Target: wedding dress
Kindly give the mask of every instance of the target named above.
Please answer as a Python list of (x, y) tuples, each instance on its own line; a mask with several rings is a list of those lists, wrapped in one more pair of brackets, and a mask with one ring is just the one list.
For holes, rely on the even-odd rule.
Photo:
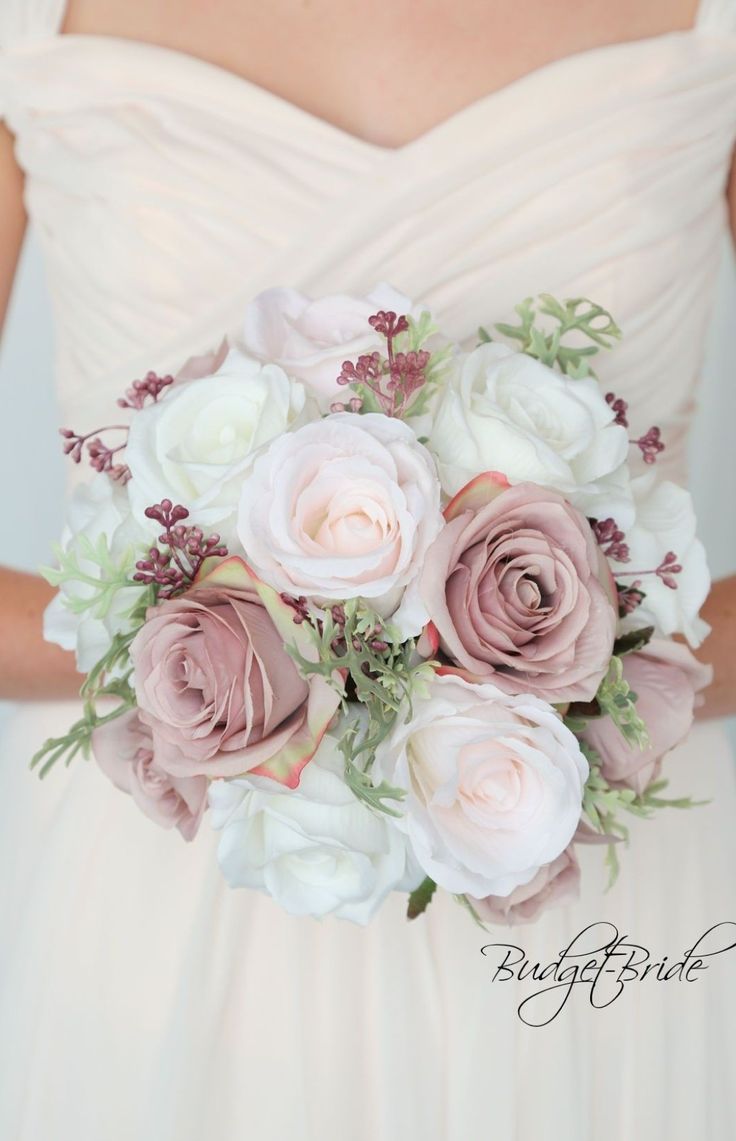
[[(0, 1135), (4, 1141), (204, 1141), (245, 1137), (258, 1141), (498, 1141), (734, 1138), (736, 1105), (731, 1072), (736, 1055), (736, 952), (719, 956), (695, 983), (632, 982), (610, 1007), (594, 1010), (581, 987), (550, 1026), (530, 1029), (515, 1013), (531, 982), (494, 982), (484, 943), (515, 941), (532, 961), (547, 963), (588, 923), (606, 919), (658, 957), (675, 961), (707, 927), (736, 918), (736, 792), (732, 759), (720, 724), (703, 723), (665, 763), (672, 790), (710, 803), (633, 826), (620, 880), (607, 895), (601, 848), (584, 848), (582, 900), (545, 914), (536, 926), (482, 933), (449, 897), (435, 899), (424, 917), (408, 925), (404, 897), (392, 898), (369, 928), (289, 918), (261, 894), (227, 890), (215, 861), (216, 838), (206, 823), (192, 845), (154, 826), (91, 765), (81, 761), (39, 783), (26, 766), (43, 737), (63, 730), (76, 715), (73, 702), (19, 707), (4, 735), (0, 773), (1, 982)], [(87, 429), (105, 422), (119, 392), (148, 368), (171, 369), (236, 325), (245, 302), (262, 288), (283, 283), (311, 292), (362, 292), (381, 279), (428, 304), (451, 335), (472, 342), (478, 325), (511, 318), (516, 301), (541, 291), (593, 298), (611, 310), (626, 333), (623, 344), (596, 362), (603, 385), (628, 399), (635, 428), (659, 424), (668, 445), (662, 468), (684, 480), (684, 451), (725, 224), (724, 186), (736, 132), (736, 0), (704, 0), (695, 29), (587, 51), (541, 67), (396, 150), (363, 141), (231, 73), (179, 53), (116, 38), (60, 34), (63, 0), (4, 0), (0, 14), (0, 110), (16, 138), (28, 208), (44, 247), (56, 319), (58, 384), (64, 423)]]

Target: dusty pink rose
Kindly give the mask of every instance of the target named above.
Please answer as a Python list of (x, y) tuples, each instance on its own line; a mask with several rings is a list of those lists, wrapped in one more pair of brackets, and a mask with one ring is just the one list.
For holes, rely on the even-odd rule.
[(197, 832), (207, 801), (208, 780), (203, 776), (174, 776), (164, 771), (155, 760), (151, 730), (141, 722), (136, 710), (131, 710), (118, 718), (98, 727), (93, 734), (92, 746), (94, 755), (101, 769), (116, 787), (129, 794), (144, 814), (164, 828), (176, 827), (186, 840), (192, 840)]
[(407, 315), (413, 308), (411, 301), (388, 285), (382, 284), (375, 287), (367, 296), (359, 298), (346, 295), (331, 295), (314, 300), (293, 289), (275, 288), (262, 292), (247, 308), (241, 336), (244, 351), (262, 361), (279, 365), (290, 376), (302, 382), (327, 412), (332, 401), (345, 399), (346, 390), (337, 385), (337, 378), (346, 359), (354, 361), (362, 354), (385, 350), (385, 339), (368, 324), (368, 318), (379, 310), (390, 310)]
[[(225, 777), (257, 772), (296, 786), (300, 769), (312, 757), (339, 700), (319, 678), (314, 685), (302, 679), (284, 645), (284, 635), (264, 603), (261, 586), (241, 560), (232, 557), (185, 594), (152, 608), (130, 647), (141, 719), (152, 729), (157, 761), (171, 775)], [(288, 611), (283, 629), (294, 630), (293, 611)]]
[(596, 718), (589, 721), (584, 734), (585, 741), (601, 756), (603, 774), (610, 783), (631, 788), (640, 795), (658, 775), (663, 756), (686, 737), (692, 725), (697, 692), (709, 685), (712, 675), (711, 668), (699, 662), (685, 645), (662, 639), (653, 639), (643, 650), (623, 656), (623, 676), (637, 696), (636, 708), (647, 728), (651, 743), (643, 750), (628, 744), (609, 717)]
[(499, 477), (489, 472), (464, 488), (446, 509), (446, 525), (429, 549), (418, 589), (442, 650), (452, 661), (478, 679), (490, 680), (509, 693), (531, 693), (554, 703), (592, 699), (609, 665), (617, 623), (610, 575), (587, 520), (558, 493), (529, 483), (499, 488)]
[(211, 376), (217, 373), (227, 358), (230, 348), (228, 341), (225, 337), (217, 348), (199, 355), (189, 358), (176, 373), (175, 380), (181, 381)]
[(580, 869), (572, 844), (551, 862), (543, 866), (529, 882), (516, 888), (507, 896), (489, 896), (484, 899), (470, 898), (470, 902), (481, 920), (485, 922), (515, 925), (532, 922), (548, 907), (574, 901), (578, 898), (580, 881)]

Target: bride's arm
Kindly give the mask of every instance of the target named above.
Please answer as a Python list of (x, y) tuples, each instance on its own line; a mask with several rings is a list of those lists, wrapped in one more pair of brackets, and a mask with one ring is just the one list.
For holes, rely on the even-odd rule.
[[(64, 697), (77, 695), (80, 683), (71, 655), (42, 640), (42, 613), (54, 592), (41, 578), (0, 567), (0, 698), (21, 699)], [(0, 322), (4, 319), (10, 295), (26, 224), (22, 195), (23, 179), (14, 157), (12, 139), (6, 128), (0, 124)]]
[[(703, 610), (703, 615), (713, 629), (699, 653), (703, 660), (712, 664), (714, 668), (714, 681), (707, 691), (705, 703), (699, 712), (702, 717), (728, 715), (736, 713), (736, 622), (736, 574), (728, 578), (715, 583)], [(731, 231), (736, 247), (736, 151), (734, 157), (729, 186), (729, 204)]]

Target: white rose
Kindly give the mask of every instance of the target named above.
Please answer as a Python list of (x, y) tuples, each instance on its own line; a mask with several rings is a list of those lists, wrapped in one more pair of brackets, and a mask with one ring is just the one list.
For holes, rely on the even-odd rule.
[[(101, 537), (105, 536), (112, 561), (115, 565), (129, 563), (130, 577), (135, 573), (134, 563), (149, 546), (149, 538), (132, 518), (125, 489), (105, 474), (98, 474), (89, 481), (76, 486), (68, 502), (66, 524), (61, 540), (62, 551), (76, 550), (78, 564), (82, 573), (93, 580), (99, 580), (103, 571), (99, 564), (83, 554), (79, 546), (80, 539), (96, 547)], [(74, 579), (61, 584), (57, 594), (47, 608), (44, 617), (44, 638), (70, 651), (75, 651), (79, 670), (86, 673), (102, 658), (109, 648), (114, 634), (128, 630), (130, 626), (128, 613), (140, 598), (141, 590), (139, 586), (124, 587), (116, 592), (108, 611), (102, 612), (97, 608), (84, 609), (78, 613), (69, 608), (92, 597), (95, 591), (92, 583)]]
[(378, 414), (337, 413), (275, 440), (254, 464), (243, 485), (237, 534), (249, 560), (261, 577), (280, 591), (327, 600), (365, 598), (385, 618), (397, 608), (406, 585), (418, 574), (429, 545), (443, 526), (439, 484), (432, 458), (404, 422)]
[(425, 697), (415, 699), (411, 721), (397, 723), (386, 740), (379, 745), (372, 772), (376, 782), (386, 778), (391, 785), (406, 789), (405, 814), (397, 823), (405, 828), (419, 864), (436, 883), (454, 893), (483, 898), (488, 895), (505, 896), (531, 879), (566, 848), (579, 824), (584, 786), (589, 769), (578, 742), (550, 705), (530, 695), (508, 696), (490, 684), (473, 685), (451, 674), (434, 678)]
[(405, 315), (418, 313), (409, 299), (386, 284), (379, 284), (365, 297), (358, 298), (346, 295), (329, 296), (314, 300), (293, 289), (276, 288), (261, 292), (247, 308), (241, 335), (244, 351), (262, 360), (278, 364), (290, 375), (303, 382), (319, 402), (323, 411), (327, 412), (334, 401), (345, 401), (346, 389), (337, 385), (336, 381), (345, 360), (356, 361), (360, 355), (376, 351), (385, 353), (386, 339), (374, 331), (367, 319), (381, 309)]
[(627, 430), (615, 424), (615, 417), (593, 378), (572, 380), (531, 357), (498, 343), (484, 344), (460, 358), (450, 381), (438, 399), (428, 445), (437, 458), (442, 486), (452, 496), (482, 471), (493, 470), (503, 473), (511, 483), (530, 481), (563, 493), (583, 513), (598, 518), (615, 517), (620, 526), (626, 526), (633, 516), (626, 464), (629, 446)]
[(128, 486), (133, 510), (145, 524), (145, 509), (166, 497), (190, 510), (189, 522), (218, 533), (231, 545), (241, 481), (259, 448), (294, 424), (305, 409), (305, 390), (275, 365), (262, 365), (233, 348), (214, 375), (176, 383), (159, 402), (137, 412), (132, 421), (125, 456), (132, 478)]
[[(629, 550), (629, 562), (620, 563), (610, 559), (612, 574), (623, 585), (631, 585), (639, 579), (645, 596), (643, 603), (631, 613), (624, 624), (629, 628), (653, 624), (661, 635), (683, 633), (692, 646), (698, 646), (711, 629), (698, 615), (710, 589), (710, 579), (704, 546), (696, 537), (696, 518), (691, 496), (685, 489), (670, 481), (659, 481), (655, 470), (631, 480), (636, 512), (634, 524), (625, 530), (625, 540)], [(669, 553), (674, 554), (682, 572), (661, 577), (654, 573)], [(675, 587), (666, 585), (665, 578), (670, 578)]]
[(212, 826), (222, 831), (217, 860), (230, 887), (249, 887), (268, 892), (280, 906), (293, 915), (321, 917), (330, 914), (366, 925), (391, 890), (412, 890), (424, 878), (409, 856), (406, 839), (389, 816), (374, 812), (354, 797), (342, 778), (344, 765), (335, 737), (328, 734), (314, 757), (302, 772), (298, 788), (290, 790), (263, 776), (212, 781), (209, 791)]

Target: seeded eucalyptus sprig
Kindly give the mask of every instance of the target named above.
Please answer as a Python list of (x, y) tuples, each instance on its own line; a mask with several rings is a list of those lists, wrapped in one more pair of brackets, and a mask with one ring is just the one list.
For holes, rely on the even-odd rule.
[(386, 340), (386, 355), (376, 350), (362, 354), (354, 361), (344, 361), (336, 384), (347, 388), (354, 394), (347, 402), (335, 401), (331, 406), (331, 412), (345, 411), (382, 414), (391, 417), (417, 417), (425, 412), (429, 399), (440, 383), (452, 354), (452, 346), (446, 345), (431, 350), (426, 348), (427, 342), (439, 332), (429, 312), (423, 311), (417, 319), (409, 315), (380, 310), (368, 319), (370, 326)]
[[(155, 601), (156, 587), (139, 587), (140, 595), (129, 615), (131, 629), (113, 636), (109, 649), (88, 674), (80, 690), (83, 706), (82, 715), (63, 736), (48, 739), (32, 758), (29, 768), (38, 770), (38, 775), (42, 778), (61, 760), (67, 767), (80, 753), (84, 759), (89, 758), (92, 738), (95, 729), (121, 716), (136, 705), (135, 694), (131, 684), (132, 669), (129, 663), (130, 645), (144, 620), (146, 611)], [(98, 703), (106, 699), (117, 699), (118, 704), (104, 713), (98, 712)], [(139, 586), (135, 582), (126, 585)]]
[[(602, 349), (610, 348), (621, 336), (621, 331), (607, 310), (584, 298), (567, 299), (562, 303), (549, 294), (543, 293), (537, 299), (527, 298), (514, 308), (520, 319), (519, 325), (497, 323), (494, 327), (502, 335), (519, 342), (518, 349), (551, 367), (556, 367), (571, 378), (578, 379), (595, 374), (588, 360)], [(563, 341), (570, 333), (593, 343), (586, 345), (564, 345)], [(540, 316), (551, 318), (557, 325), (551, 332), (537, 323)], [(485, 344), (494, 338), (482, 326), (479, 330), (479, 340)]]
[(402, 642), (400, 634), (359, 599), (318, 611), (308, 610), (305, 599), (288, 600), (299, 612), (303, 628), (309, 631), (316, 650), (316, 660), (310, 660), (293, 646), (286, 647), (303, 675), (318, 674), (339, 690), (345, 714), (353, 703), (359, 703), (363, 715), (354, 717), (343, 733), (339, 746), (345, 761), (345, 779), (354, 794), (372, 808), (397, 817), (401, 812), (385, 801), (402, 801), (406, 792), (383, 781), (375, 785), (369, 775), (376, 748), (389, 734), (399, 714), (411, 716), (412, 698), (422, 693), (434, 670), (434, 663), (422, 661), (416, 664), (416, 640)]
[(643, 749), (649, 745), (649, 736), (644, 722), (638, 713), (636, 707), (637, 695), (631, 689), (623, 675), (623, 663), (621, 657), (613, 656), (607, 673), (600, 685), (596, 695), (596, 700), (602, 714), (610, 717), (629, 745)]
[(583, 814), (596, 832), (612, 838), (608, 848), (605, 862), (609, 869), (608, 887), (612, 886), (618, 876), (619, 866), (617, 850), (618, 842), (629, 843), (629, 828), (619, 819), (619, 812), (625, 812), (643, 818), (650, 818), (656, 810), (667, 807), (685, 809), (704, 805), (707, 801), (694, 801), (691, 797), (667, 798), (660, 795), (669, 783), (664, 779), (653, 781), (640, 795), (632, 789), (611, 785), (602, 773), (602, 760), (599, 754), (585, 742), (581, 742), (581, 748), (590, 765), (590, 771), (584, 792), (583, 805)]

